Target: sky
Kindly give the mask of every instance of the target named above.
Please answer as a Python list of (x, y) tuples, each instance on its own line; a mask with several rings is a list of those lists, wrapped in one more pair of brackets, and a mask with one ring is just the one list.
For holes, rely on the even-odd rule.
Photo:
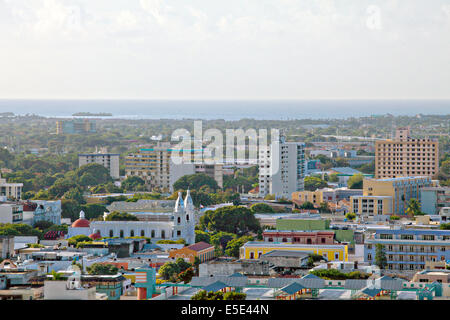
[(229, 0), (223, 1), (199, 0), (0, 0), (0, 99), (450, 99), (450, 0)]

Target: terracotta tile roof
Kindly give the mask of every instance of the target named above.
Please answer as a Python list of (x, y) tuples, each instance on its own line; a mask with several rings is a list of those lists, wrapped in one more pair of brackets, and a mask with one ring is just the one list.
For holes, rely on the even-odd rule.
[(205, 242), (200, 242), (193, 244), (187, 247), (188, 248), (195, 251), (201, 251), (211, 247), (213, 247), (213, 246)]

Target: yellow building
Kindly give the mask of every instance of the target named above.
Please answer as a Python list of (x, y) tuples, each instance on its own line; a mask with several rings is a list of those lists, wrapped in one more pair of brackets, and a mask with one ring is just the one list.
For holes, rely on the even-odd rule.
[(309, 245), (303, 244), (281, 243), (271, 242), (251, 241), (244, 244), (240, 249), (240, 259), (259, 259), (262, 255), (275, 250), (288, 251), (300, 251), (308, 253), (321, 255), (329, 261), (339, 261), (343, 262), (348, 261), (348, 249), (347, 245)]
[(432, 181), (430, 177), (426, 176), (418, 176), (414, 177), (407, 177), (376, 179), (364, 179), (363, 184), (363, 196), (354, 196), (350, 198), (351, 206), (351, 212), (361, 214), (375, 215), (388, 214), (404, 215), (409, 203), (410, 199), (420, 199), (420, 191), (422, 188), (432, 186)]
[(439, 142), (429, 139), (414, 139), (410, 137), (410, 132), (409, 128), (398, 128), (394, 140), (375, 141), (375, 178), (388, 178), (412, 176), (427, 176), (432, 177), (437, 175), (439, 171)]
[(351, 197), (351, 201), (350, 212), (361, 215), (371, 216), (382, 215), (391, 215), (393, 211), (392, 210), (392, 197), (388, 196), (355, 196)]
[(329, 188), (325, 188), (321, 189), (317, 189), (316, 191), (298, 191), (292, 193), (292, 200), (296, 200), (302, 203), (307, 202), (312, 202), (315, 206), (319, 206), (323, 202), (338, 202), (342, 200), (348, 200), (352, 196), (359, 195), (363, 195), (362, 190), (358, 189), (339, 188), (335, 189)]

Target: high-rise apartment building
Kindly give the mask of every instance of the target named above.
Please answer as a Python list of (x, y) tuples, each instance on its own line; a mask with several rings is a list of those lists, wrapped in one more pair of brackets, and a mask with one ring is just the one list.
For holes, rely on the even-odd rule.
[(281, 136), (279, 139), (272, 141), (270, 148), (260, 148), (259, 153), (259, 164), (260, 169), (259, 176), (259, 180), (260, 196), (264, 196), (268, 194), (273, 194), (277, 198), (283, 198), (290, 199), (293, 192), (304, 190), (305, 164), (305, 144), (296, 142), (285, 142), (285, 136)]
[(173, 184), (180, 178), (185, 175), (189, 175), (197, 173), (203, 173), (215, 179), (219, 187), (223, 186), (223, 164), (213, 164), (197, 163), (193, 161), (197, 150), (186, 150), (191, 152), (191, 159), (183, 159), (183, 163), (179, 164), (173, 162), (171, 158), (173, 150), (168, 142), (163, 142), (152, 148), (146, 149), (141, 149), (139, 152), (130, 154), (126, 157), (125, 164), (125, 170), (126, 176), (137, 176), (143, 179), (150, 190), (157, 189), (166, 192), (173, 192)]
[(410, 128), (397, 128), (394, 140), (375, 141), (375, 178), (390, 178), (410, 176), (428, 176), (432, 177), (438, 174), (439, 168), (439, 148), (438, 141), (427, 139), (415, 139), (410, 137)]
[(101, 165), (108, 169), (110, 173), (110, 176), (114, 179), (120, 179), (119, 168), (119, 162), (120, 154), (106, 153), (78, 154), (79, 162), (80, 167), (84, 165), (92, 163), (96, 163)]
[(77, 134), (96, 133), (96, 124), (95, 120), (89, 119), (73, 119), (71, 120), (58, 120), (56, 123), (56, 132), (59, 136), (59, 134)]

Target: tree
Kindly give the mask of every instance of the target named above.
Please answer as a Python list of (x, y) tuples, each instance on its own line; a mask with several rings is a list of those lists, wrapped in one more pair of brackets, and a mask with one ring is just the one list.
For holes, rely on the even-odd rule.
[(420, 203), (417, 199), (413, 198), (411, 198), (408, 204), (408, 208), (406, 209), (406, 213), (410, 216), (424, 215), (425, 214), (421, 212), (421, 207)]
[(72, 246), (76, 246), (81, 242), (92, 242), (92, 239), (85, 235), (77, 235), (68, 239), (68, 244)]
[(236, 235), (232, 233), (224, 232), (219, 232), (213, 235), (212, 235), (210, 239), (210, 243), (215, 246), (215, 248), (221, 252), (222, 253), (224, 252), (227, 246), (230, 241), (236, 238)]
[(315, 190), (324, 188), (328, 186), (327, 182), (317, 177), (316, 177), (308, 176), (310, 177), (305, 177), (304, 182), (304, 189), (310, 191), (315, 191)]
[(88, 274), (93, 275), (115, 275), (118, 273), (118, 269), (115, 265), (109, 264), (98, 263), (94, 263), (86, 268)]
[(161, 266), (158, 273), (163, 277), (163, 279), (167, 280), (176, 278), (176, 276), (180, 273), (180, 269), (177, 263), (173, 262), (168, 262)]
[(250, 210), (254, 213), (273, 213), (275, 212), (273, 208), (269, 205), (265, 203), (256, 203), (258, 204), (253, 204), (250, 208)]
[(86, 219), (90, 220), (91, 219), (95, 219), (102, 218), (104, 213), (104, 212), (108, 212), (108, 211), (104, 205), (95, 203), (91, 203), (91, 204), (82, 205), (81, 208), (85, 213)]
[[(113, 180), (110, 175), (109, 170), (102, 165), (95, 163), (91, 163), (82, 166), (75, 171), (75, 175), (78, 179), (78, 182), (82, 185), (95, 185), (104, 184), (109, 182)], [(88, 184), (83, 184), (82, 181), (83, 181)]]
[(331, 211), (329, 207), (329, 206), (328, 202), (321, 202), (319, 208), (320, 213), (330, 213)]
[(300, 205), (300, 209), (309, 210), (313, 210), (315, 209), (314, 204), (308, 201), (306, 201)]
[(186, 270), (181, 272), (178, 276), (179, 280), (184, 282), (185, 284), (190, 282), (195, 274), (193, 268), (191, 267), (187, 269)]
[(175, 182), (173, 186), (174, 190), (178, 190), (180, 189), (185, 190), (189, 189), (194, 190), (198, 190), (205, 186), (212, 190), (212, 191), (216, 191), (219, 187), (215, 179), (203, 173), (195, 173), (197, 174), (187, 175), (183, 176)]
[(327, 181), (332, 182), (338, 182), (339, 180), (338, 174), (336, 173), (334, 173), (329, 176), (329, 180)]
[(182, 258), (177, 258), (175, 262), (178, 266), (180, 270), (180, 272), (182, 272), (192, 267), (192, 264), (191, 264)]
[(206, 229), (210, 231), (220, 232), (220, 231), (237, 234), (242, 236), (250, 232), (254, 232), (257, 233), (260, 228), (259, 222), (256, 218), (252, 211), (247, 208), (239, 206), (226, 206), (213, 211), (207, 211), (200, 219), (200, 225), (204, 230)]
[(239, 301), (245, 300), (247, 295), (244, 293), (232, 292), (234, 291), (224, 293), (220, 291), (216, 292), (206, 292), (205, 290), (201, 290), (190, 298), (192, 299), (190, 300), (241, 300)]
[(360, 173), (356, 174), (355, 174), (349, 178), (347, 184), (349, 189), (362, 189), (363, 187), (363, 182), (364, 176)]
[(349, 220), (354, 220), (356, 218), (356, 214), (351, 212), (347, 213), (345, 217)]
[(249, 236), (244, 236), (242, 237), (230, 240), (227, 244), (225, 252), (226, 255), (232, 257), (239, 258), (240, 251), (240, 247), (241, 247), (246, 243), (250, 241), (253, 241), (253, 237)]
[(143, 191), (145, 188), (145, 182), (142, 178), (135, 176), (129, 176), (123, 181), (121, 185), (122, 187), (123, 188), (128, 191)]
[(440, 228), (442, 230), (450, 230), (450, 223), (441, 223)]
[(108, 216), (104, 219), (107, 221), (138, 221), (138, 219), (135, 215), (125, 212), (119, 212), (115, 211), (111, 213), (107, 215)]
[(376, 244), (375, 263), (380, 269), (384, 269), (387, 264), (387, 259), (386, 257), (384, 245), (380, 244)]
[(79, 204), (84, 204), (85, 202), (84, 198), (79, 188), (71, 188), (66, 192), (64, 193), (63, 198), (69, 200), (73, 200), (77, 202)]
[(202, 242), (210, 243), (210, 237), (211, 237), (209, 233), (199, 230), (195, 230), (195, 243)]

